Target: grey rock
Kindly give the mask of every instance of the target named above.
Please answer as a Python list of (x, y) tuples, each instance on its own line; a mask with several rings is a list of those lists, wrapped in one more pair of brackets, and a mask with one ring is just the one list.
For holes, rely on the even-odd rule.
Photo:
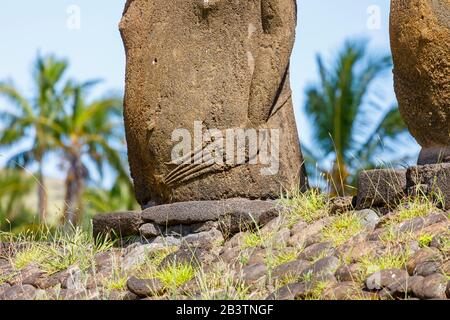
[(370, 290), (380, 290), (385, 289), (389, 294), (393, 296), (400, 292), (406, 292), (408, 285), (408, 281), (409, 275), (405, 270), (395, 269), (386, 269), (384, 270), (378, 271), (369, 276), (366, 281), (366, 287)]
[(399, 224), (396, 228), (398, 231), (396, 232), (402, 233), (411, 232), (415, 232), (422, 229), (425, 225), (425, 219), (421, 217), (417, 217), (403, 222)]
[(298, 221), (291, 229), (291, 236), (296, 234), (300, 234), (310, 225), (304, 221)]
[(306, 269), (302, 272), (302, 275), (305, 275), (312, 274), (314, 278), (320, 277), (323, 276), (334, 275), (336, 271), (339, 266), (340, 262), (338, 258), (334, 256), (329, 256), (319, 260)]
[(306, 248), (299, 254), (298, 259), (303, 260), (307, 260), (311, 261), (316, 259), (321, 256), (329, 256), (333, 254), (334, 253), (333, 244), (330, 242), (322, 242), (320, 243), (312, 244)]
[(265, 264), (258, 264), (247, 266), (242, 269), (241, 274), (237, 276), (236, 282), (239, 283), (241, 280), (244, 284), (248, 285), (251, 285), (265, 281), (267, 274), (267, 268)]
[(450, 147), (433, 147), (429, 148), (422, 148), (420, 153), (419, 156), (417, 164), (420, 165), (435, 164), (445, 162), (450, 162)]
[(81, 291), (85, 289), (86, 289), (85, 282), (85, 276), (81, 270), (76, 266), (75, 266), (68, 269), (68, 276), (66, 280), (62, 283), (62, 287), (69, 290), (77, 291)]
[(104, 214), (99, 214), (93, 217), (93, 233), (95, 237), (102, 234), (111, 234), (115, 235), (119, 237), (124, 237), (134, 235), (138, 235), (140, 226), (144, 223), (139, 212), (133, 212), (120, 212)]
[(129, 291), (142, 298), (147, 297), (157, 296), (163, 294), (165, 290), (163, 283), (157, 279), (139, 279), (135, 277), (130, 277), (127, 282), (127, 287)]
[(446, 276), (439, 274), (434, 274), (418, 280), (412, 287), (412, 291), (415, 296), (421, 299), (446, 299), (446, 290), (448, 281)]
[(227, 216), (231, 216), (235, 221), (243, 223), (256, 221), (256, 223), (262, 222), (266, 223), (278, 215), (278, 211), (276, 203), (268, 201), (241, 199), (236, 198), (232, 199), (213, 201), (198, 201), (182, 202), (152, 207), (144, 210), (141, 217), (146, 221), (155, 223), (159, 225), (171, 225), (182, 224), (186, 225), (211, 221), (216, 221)]
[(274, 246), (278, 248), (284, 247), (286, 246), (291, 234), (291, 230), (288, 228), (282, 228), (282, 229), (275, 233), (275, 234), (272, 240)]
[(183, 245), (179, 250), (170, 254), (164, 258), (159, 267), (164, 268), (175, 264), (190, 265), (196, 268), (199, 268), (210, 263), (215, 260), (216, 257), (209, 247), (199, 246), (191, 246)]
[(158, 236), (161, 235), (161, 231), (159, 227), (152, 223), (146, 223), (139, 227), (139, 233), (142, 237), (147, 238), (153, 238)]
[(35, 299), (37, 291), (37, 289), (30, 285), (22, 285), (19, 284), (12, 286), (6, 290), (3, 294), (2, 299), (5, 300), (31, 300)]
[(212, 229), (212, 230), (188, 235), (182, 238), (181, 242), (190, 245), (199, 246), (216, 247), (219, 245), (223, 243), (224, 239), (222, 234), (219, 230), (215, 229)]
[[(305, 247), (312, 244), (316, 242), (320, 242), (321, 234), (322, 230), (331, 223), (332, 219), (331, 217), (327, 217), (314, 222), (303, 229), (301, 228), (297, 229), (288, 241), (288, 245), (295, 247)], [(291, 230), (291, 233), (295, 231)]]
[(376, 170), (362, 171), (359, 175), (358, 179), (356, 209), (362, 209), (381, 206), (392, 205), (396, 204), (396, 202), (404, 196), (407, 185), (406, 182), (406, 170), (382, 169), (378, 169)]
[(378, 215), (374, 210), (369, 209), (365, 209), (363, 210), (355, 211), (354, 214), (359, 218), (361, 223), (363, 227), (369, 230), (374, 230), (379, 222), (380, 220), (379, 216)]
[(425, 262), (421, 263), (415, 267), (413, 274), (416, 275), (423, 276), (425, 277), (435, 273), (438, 273), (440, 271), (440, 267), (441, 263), (437, 261), (427, 261), (429, 262)]
[(248, 262), (247, 265), (262, 264), (263, 264), (266, 262), (267, 250), (265, 249), (255, 249), (249, 256)]
[(357, 263), (352, 263), (354, 264), (346, 265), (342, 266), (338, 268), (335, 274), (336, 277), (339, 281), (344, 282), (358, 282), (362, 275), (363, 275), (364, 269), (364, 268), (361, 264)]
[(152, 253), (163, 249), (172, 247), (176, 247), (169, 244), (167, 245), (161, 242), (152, 243), (143, 245), (139, 244), (128, 250), (124, 254), (121, 264), (122, 269), (125, 271), (129, 271), (143, 263), (148, 255)]
[(288, 262), (281, 265), (275, 268), (272, 273), (272, 278), (275, 279), (281, 279), (285, 277), (289, 277), (290, 278), (295, 277), (299, 277), (303, 274), (304, 270), (311, 266), (311, 263), (307, 261), (303, 260), (296, 260), (294, 261)]
[(369, 293), (363, 291), (358, 284), (352, 281), (344, 281), (346, 282), (341, 282), (324, 290), (323, 294), (323, 298), (327, 300), (353, 300), (357, 299), (368, 300), (372, 299), (374, 297)]
[(69, 274), (68, 270), (62, 270), (50, 275), (43, 277), (38, 278), (35, 282), (35, 286), (40, 289), (49, 289), (66, 282), (66, 280), (69, 276)]
[(302, 282), (300, 283), (295, 283), (286, 285), (277, 290), (268, 296), (265, 300), (295, 300), (305, 296), (312, 291), (314, 287), (312, 282)]
[(450, 299), (450, 279), (447, 283), (446, 292), (447, 299)]
[[(422, 275), (417, 272), (424, 271), (435, 263), (439, 266), (443, 259), (442, 255), (438, 249), (434, 248), (423, 248), (418, 251), (409, 258), (406, 265), (407, 270), (410, 275)], [(417, 268), (422, 265), (422, 270)], [(427, 275), (429, 274), (424, 274)]]

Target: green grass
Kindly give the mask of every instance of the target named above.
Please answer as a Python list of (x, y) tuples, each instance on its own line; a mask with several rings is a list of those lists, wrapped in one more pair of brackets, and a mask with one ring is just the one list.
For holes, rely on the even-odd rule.
[(110, 291), (115, 290), (121, 291), (125, 291), (127, 286), (126, 286), (128, 278), (128, 276), (127, 275), (123, 275), (113, 274), (113, 276), (109, 279), (108, 279), (104, 285), (105, 285), (106, 290)]
[(160, 270), (156, 271), (155, 276), (158, 279), (163, 283), (166, 288), (171, 289), (175, 289), (179, 287), (194, 278), (195, 274), (195, 270), (193, 266), (189, 264), (184, 263), (180, 264), (174, 263)]
[(286, 263), (291, 262), (296, 260), (299, 254), (300, 253), (296, 250), (293, 250), (289, 251), (279, 252), (274, 255), (267, 255), (266, 260), (267, 265), (272, 268), (275, 268)]
[(292, 226), (299, 221), (302, 220), (308, 223), (311, 223), (328, 215), (328, 199), (326, 195), (315, 189), (312, 189), (303, 193), (298, 190), (296, 190), (283, 196), (280, 203), (288, 208), (288, 209), (285, 215), (288, 220), (288, 225)]
[(36, 263), (46, 272), (50, 274), (67, 269), (71, 266), (78, 265), (81, 270), (85, 270), (93, 266), (94, 260), (94, 256), (98, 253), (111, 249), (114, 243), (108, 238), (94, 238), (90, 233), (83, 231), (79, 228), (68, 231), (50, 231), (47, 227), (43, 227), (35, 232), (27, 232), (17, 235), (9, 233), (0, 232), (0, 241), (6, 241), (17, 243), (27, 243), (26, 248), (17, 252), (17, 253), (12, 259), (12, 264), (18, 269), (22, 269), (32, 262)]
[(388, 221), (388, 225), (398, 224), (399, 223), (419, 217), (424, 217), (428, 215), (433, 211), (438, 212), (439, 210), (437, 205), (441, 202), (438, 200), (433, 202), (428, 196), (420, 195), (413, 198), (404, 199), (397, 208), (397, 212), (396, 213), (391, 220)]
[(400, 253), (397, 253), (390, 249), (389, 248), (387, 252), (380, 256), (369, 256), (363, 257), (360, 261), (362, 268), (366, 272), (363, 272), (361, 280), (365, 280), (366, 277), (375, 272), (388, 269), (404, 269), (410, 255), (408, 249)]
[(323, 229), (322, 234), (323, 240), (332, 242), (335, 247), (340, 246), (351, 238), (359, 233), (364, 230), (364, 228), (359, 219), (355, 214), (351, 212), (347, 212), (339, 216), (328, 226)]
[(325, 290), (330, 284), (329, 282), (325, 281), (318, 281), (320, 282), (315, 283), (313, 288), (309, 294), (305, 297), (305, 300), (318, 300), (322, 299), (322, 295)]
[(32, 263), (36, 263), (39, 264), (43, 262), (47, 257), (46, 251), (39, 245), (34, 244), (30, 244), (24, 249), (18, 252), (14, 257), (12, 263), (15, 269), (20, 270), (26, 267)]
[(433, 239), (433, 235), (424, 233), (426, 234), (423, 234), (419, 235), (418, 240), (419, 246), (423, 248), (424, 247), (429, 247)]
[(254, 232), (250, 232), (245, 234), (242, 240), (241, 248), (244, 249), (252, 248), (261, 246), (264, 242), (265, 241), (265, 237), (261, 235), (261, 233), (256, 231)]

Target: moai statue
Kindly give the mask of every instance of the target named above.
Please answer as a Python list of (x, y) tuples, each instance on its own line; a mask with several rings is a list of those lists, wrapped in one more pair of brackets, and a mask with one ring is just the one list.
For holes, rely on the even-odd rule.
[(410, 131), (422, 147), (422, 151), (419, 157), (419, 164), (430, 164), (440, 162), (450, 162), (450, 0), (392, 0), (391, 5), (390, 33), (394, 64), (394, 71), (395, 89), (399, 103), (400, 111)]
[(293, 110), (289, 80), (289, 61), (294, 42), (296, 21), (296, 1), (291, 0), (127, 0), (120, 28), (126, 51), (127, 62), (124, 112), (129, 161), (137, 199), (142, 206), (194, 200), (211, 200), (238, 197), (253, 199), (277, 198), (283, 190), (295, 187), (306, 189), (307, 184)]

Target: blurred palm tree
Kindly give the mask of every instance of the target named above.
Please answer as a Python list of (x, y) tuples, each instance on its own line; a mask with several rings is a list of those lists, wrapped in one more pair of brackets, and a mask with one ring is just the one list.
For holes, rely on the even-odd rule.
[(29, 98), (20, 92), (12, 81), (0, 82), (0, 94), (17, 107), (13, 109), (0, 109), (0, 119), (4, 127), (0, 132), (0, 148), (8, 148), (27, 140), (32, 140), (30, 147), (14, 154), (8, 159), (6, 164), (8, 168), (26, 167), (36, 164), (38, 169), (36, 175), (38, 187), (38, 210), (41, 221), (45, 220), (47, 205), (47, 200), (43, 169), (43, 165), (46, 155), (55, 147), (47, 126), (55, 119), (61, 109), (64, 102), (65, 88), (61, 83), (68, 66), (67, 62), (50, 55), (45, 57), (38, 55), (33, 67), (34, 94)]
[[(83, 197), (86, 206), (85, 211), (88, 218), (89, 218), (99, 213), (115, 212), (122, 211), (137, 210), (139, 207), (134, 197), (131, 181), (128, 177), (125, 180), (122, 176), (118, 176), (111, 189), (106, 189), (99, 187), (92, 187), (86, 188)], [(90, 221), (90, 219), (84, 219), (86, 221)]]
[(81, 222), (83, 210), (83, 197), (86, 185), (91, 178), (91, 173), (94, 168), (103, 179), (105, 167), (109, 167), (117, 173), (121, 180), (129, 180), (122, 157), (119, 150), (123, 149), (122, 101), (118, 96), (111, 94), (99, 99), (87, 102), (88, 91), (99, 82), (97, 81), (90, 81), (82, 84), (69, 83), (66, 90), (67, 95), (70, 96), (70, 102), (66, 104), (51, 126), (57, 151), (60, 155), (67, 172), (65, 183), (65, 198), (64, 217), (65, 223), (75, 225)]
[[(371, 85), (386, 71), (391, 70), (392, 66), (391, 56), (386, 56), (375, 58), (367, 54), (367, 41), (347, 41), (340, 52), (333, 66), (326, 67), (321, 56), (317, 56), (317, 62), (321, 81), (308, 87), (306, 91), (307, 100), (305, 106), (306, 114), (314, 125), (313, 129), (314, 135), (313, 148), (304, 146), (305, 157), (315, 163), (317, 168), (329, 181), (333, 195), (344, 195), (348, 190), (349, 185), (354, 183), (354, 177), (358, 169), (374, 167), (376, 163), (376, 157), (386, 146), (380, 142), (387, 138), (394, 141), (401, 134), (408, 131), (399, 113), (397, 106), (393, 106), (383, 113), (378, 120), (373, 116), (378, 113), (370, 107), (382, 110), (371, 97), (370, 93)], [(332, 168), (327, 170), (323, 168), (323, 162), (317, 159), (331, 159), (332, 163)], [(375, 128), (369, 133), (368, 129), (375, 123)]]
[(16, 170), (0, 170), (0, 230), (7, 231), (7, 228), (13, 229), (15, 227), (23, 223), (30, 223), (30, 217), (32, 217), (23, 199), (30, 194), (33, 189), (32, 177), (27, 176)]

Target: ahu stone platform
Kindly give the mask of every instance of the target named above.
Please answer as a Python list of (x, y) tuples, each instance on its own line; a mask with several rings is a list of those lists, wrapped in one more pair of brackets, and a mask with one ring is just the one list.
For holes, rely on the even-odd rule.
[(252, 200), (237, 198), (224, 200), (212, 201), (200, 201), (182, 202), (151, 207), (139, 212), (125, 212), (97, 215), (93, 220), (93, 231), (95, 236), (100, 234), (111, 233), (122, 238), (132, 236), (140, 236), (146, 239), (150, 239), (163, 235), (177, 235), (184, 236), (188, 234), (201, 232), (216, 228), (220, 230), (227, 237), (246, 229), (250, 229), (256, 226), (262, 226), (277, 216), (282, 208), (276, 201), (266, 200)]

